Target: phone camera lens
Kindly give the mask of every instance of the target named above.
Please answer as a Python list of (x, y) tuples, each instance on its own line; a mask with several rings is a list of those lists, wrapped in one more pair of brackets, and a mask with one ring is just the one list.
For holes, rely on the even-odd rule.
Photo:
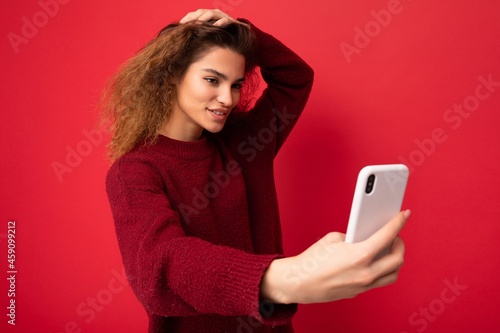
[(368, 177), (367, 184), (365, 189), (365, 193), (370, 194), (373, 190), (375, 180), (375, 176), (376, 175), (372, 174)]

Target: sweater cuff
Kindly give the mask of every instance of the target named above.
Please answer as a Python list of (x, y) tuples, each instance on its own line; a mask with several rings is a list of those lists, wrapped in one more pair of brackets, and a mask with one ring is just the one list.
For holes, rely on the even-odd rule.
[(199, 314), (217, 314), (227, 316), (252, 317), (263, 325), (283, 325), (288, 324), (296, 309), (292, 306), (272, 304), (261, 299), (261, 283), (264, 274), (274, 260), (280, 258), (282, 254), (256, 254), (225, 246), (216, 245), (194, 237), (179, 237), (170, 241), (167, 252), (170, 259), (166, 277), (172, 291), (193, 307)]
[[(224, 283), (230, 286), (227, 291), (228, 297), (239, 300), (244, 304), (248, 304), (252, 306), (247, 313), (265, 326), (279, 326), (289, 324), (293, 316), (297, 310), (297, 304), (275, 304), (268, 300), (262, 299), (260, 295), (260, 287), (263, 276), (273, 260), (283, 257), (280, 255), (256, 255), (250, 254), (247, 256), (237, 256), (233, 257), (234, 261), (232, 267), (234, 271), (229, 271), (223, 277)], [(242, 278), (235, 279), (235, 275)]]

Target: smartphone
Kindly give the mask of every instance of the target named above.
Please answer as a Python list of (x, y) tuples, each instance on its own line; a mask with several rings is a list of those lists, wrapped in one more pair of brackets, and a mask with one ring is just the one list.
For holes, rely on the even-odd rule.
[[(409, 171), (408, 167), (402, 164), (386, 164), (384, 165), (372, 165), (364, 167), (359, 173), (355, 189), (346, 235), (345, 241), (349, 243), (354, 243), (362, 241), (368, 238), (396, 215), (400, 212), (409, 175)], [(387, 248), (377, 256), (380, 257), (389, 252), (391, 248)]]

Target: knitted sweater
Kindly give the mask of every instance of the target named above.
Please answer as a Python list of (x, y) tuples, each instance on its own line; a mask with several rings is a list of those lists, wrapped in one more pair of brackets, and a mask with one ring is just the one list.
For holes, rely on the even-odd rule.
[(275, 38), (261, 31), (246, 20), (241, 20), (251, 25), (257, 37), (257, 62), (267, 87), (252, 109), (246, 112), (234, 112), (230, 114), (222, 131), (216, 134), (204, 133), (201, 140), (193, 142), (178, 141), (161, 135), (154, 144), (138, 146), (114, 162), (107, 174), (106, 188), (114, 219), (117, 238), (124, 266), (132, 289), (149, 316), (149, 332), (294, 332), (290, 321), (298, 305), (274, 304), (260, 298), (260, 284), (264, 273), (272, 261), (283, 256), (281, 232), (273, 169), (273, 160), (297, 120), (307, 101), (313, 83), (313, 71), (305, 62)]

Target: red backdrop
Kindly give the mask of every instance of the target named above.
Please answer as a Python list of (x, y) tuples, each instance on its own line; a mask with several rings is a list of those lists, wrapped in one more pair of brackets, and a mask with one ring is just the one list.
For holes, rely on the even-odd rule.
[[(166, 24), (197, 8), (221, 7), (235, 17), (246, 17), (293, 48), (315, 69), (316, 77), (312, 95), (302, 118), (277, 159), (276, 173), (286, 253), (294, 256), (330, 230), (345, 231), (357, 171), (366, 164), (405, 162), (412, 171), (404, 207), (413, 209), (413, 216), (402, 234), (407, 246), (406, 262), (397, 284), (350, 299), (326, 304), (300, 306), (294, 321), (297, 332), (496, 332), (499, 324), (498, 252), (500, 183), (499, 178), (500, 36), (499, 3), (495, 1), (368, 0), (348, 2), (343, 1), (251, 0), (165, 1), (27, 0), (5, 2), (1, 12), (1, 65), (0, 198), (0, 313), (2, 332), (146, 332), (146, 315), (125, 281), (103, 182), (108, 166), (102, 134), (94, 131), (96, 100), (104, 84), (117, 67)], [(15, 300), (16, 326), (8, 325), (10, 300)], [(8, 241), (15, 252), (15, 261), (8, 262)]]

